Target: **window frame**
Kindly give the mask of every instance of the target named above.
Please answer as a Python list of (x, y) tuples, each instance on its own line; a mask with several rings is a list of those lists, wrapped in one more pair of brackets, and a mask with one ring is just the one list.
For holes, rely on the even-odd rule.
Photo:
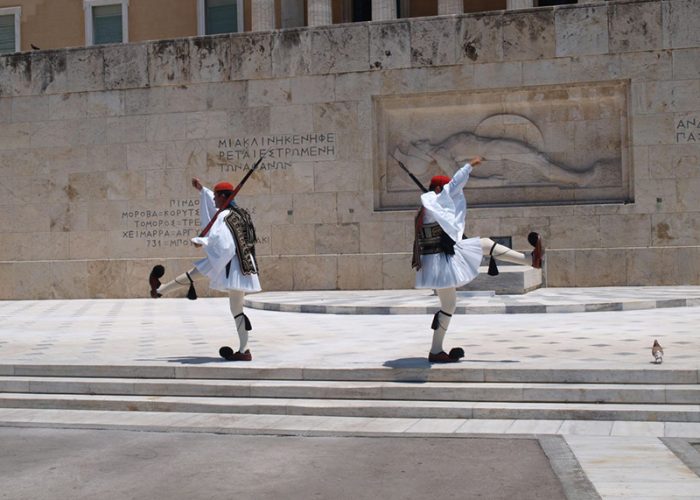
[(21, 52), (21, 34), (20, 30), (21, 26), (21, 6), (17, 6), (13, 7), (0, 7), (0, 15), (4, 16), (9, 15), (14, 15), (14, 26), (15, 44), (15, 48), (14, 53)]
[[(206, 32), (206, 7), (205, 0), (197, 0), (197, 30), (198, 36), (209, 36)], [(244, 31), (244, 4), (243, 0), (236, 0), (237, 15), (237, 32), (240, 33)]]
[(109, 5), (121, 5), (122, 25), (122, 43), (129, 43), (128, 32), (128, 28), (129, 24), (128, 19), (128, 12), (129, 0), (83, 0), (84, 13), (85, 17), (85, 46), (91, 46), (95, 45), (94, 40), (93, 13), (92, 11), (93, 7)]

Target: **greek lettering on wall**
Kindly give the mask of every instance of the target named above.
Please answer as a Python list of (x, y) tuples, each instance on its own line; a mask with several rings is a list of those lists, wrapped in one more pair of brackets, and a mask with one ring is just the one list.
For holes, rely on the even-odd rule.
[(166, 208), (160, 207), (155, 207), (148, 209), (138, 209), (123, 211), (121, 215), (122, 225), (122, 239), (131, 240), (142, 243), (145, 248), (176, 248), (187, 247), (191, 245), (190, 238), (197, 236), (200, 229), (199, 200), (170, 199)]
[(293, 162), (308, 161), (323, 161), (334, 160), (336, 156), (337, 142), (336, 134), (332, 132), (325, 133), (289, 134), (250, 136), (225, 138), (212, 141), (212, 146), (207, 154), (208, 164), (218, 166), (220, 173), (225, 173), (248, 170), (260, 156), (265, 156), (258, 169), (263, 170), (283, 170), (292, 166)]
[(684, 117), (677, 120), (675, 129), (676, 143), (688, 144), (689, 143), (700, 143), (700, 116)]

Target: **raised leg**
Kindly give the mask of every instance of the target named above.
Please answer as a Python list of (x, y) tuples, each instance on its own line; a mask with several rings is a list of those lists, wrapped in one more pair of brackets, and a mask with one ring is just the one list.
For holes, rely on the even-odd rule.
[(529, 265), (535, 268), (541, 268), (543, 263), (544, 255), (545, 251), (543, 242), (541, 236), (535, 232), (531, 232), (528, 236), (528, 240), (533, 247), (533, 250), (529, 257), (524, 254), (511, 249), (503, 245), (498, 244), (489, 238), (480, 238), (483, 253), (486, 255), (492, 255), (495, 259), (509, 262), (521, 265)]
[(178, 276), (173, 280), (164, 284), (159, 286), (156, 291), (158, 295), (162, 295), (183, 288), (188, 288), (191, 283), (190, 279), (194, 282), (202, 279), (205, 277), (196, 268), (192, 268), (191, 270)]
[(495, 259), (509, 262), (521, 265), (531, 265), (531, 262), (525, 254), (518, 252), (503, 245), (495, 243), (494, 241), (489, 238), (480, 238), (482, 249), (485, 255), (489, 255), (493, 247), (492, 255)]

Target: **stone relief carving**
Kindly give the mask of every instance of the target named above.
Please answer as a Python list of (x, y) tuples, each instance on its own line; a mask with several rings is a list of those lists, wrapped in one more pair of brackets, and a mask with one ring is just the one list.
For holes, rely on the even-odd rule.
[(426, 185), (433, 174), (451, 175), (471, 157), (478, 155), (486, 160), (473, 173), (466, 191), (472, 206), (483, 206), (612, 202), (624, 202), (630, 199), (630, 178), (628, 161), (627, 82), (604, 82), (567, 86), (554, 86), (385, 97), (375, 100), (377, 139), (376, 190), (375, 205), (379, 209), (406, 208), (415, 205), (415, 187), (398, 165), (399, 160)]
[[(573, 187), (609, 186), (620, 185), (620, 158), (600, 158), (582, 167), (577, 167), (554, 161), (536, 145), (517, 139), (483, 136), (476, 133), (464, 131), (450, 135), (442, 141), (434, 143), (427, 139), (422, 139), (400, 143), (391, 155), (395, 159), (401, 161), (416, 175), (423, 175), (432, 170), (431, 166), (436, 166), (446, 174), (451, 175), (468, 159), (478, 155), (484, 158), (483, 164), (473, 172), (471, 186), (476, 187), (534, 186), (547, 185)], [(497, 115), (500, 117), (528, 124), (528, 135), (543, 137), (536, 125), (526, 118), (515, 115)], [(487, 118), (484, 123), (494, 117)]]

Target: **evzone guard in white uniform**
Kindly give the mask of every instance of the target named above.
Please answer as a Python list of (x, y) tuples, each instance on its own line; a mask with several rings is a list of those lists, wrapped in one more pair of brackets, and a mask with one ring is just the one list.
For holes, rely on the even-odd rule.
[(255, 254), (255, 231), (248, 212), (237, 206), (233, 200), (235, 193), (234, 188), (229, 182), (221, 182), (215, 185), (213, 191), (203, 186), (198, 178), (192, 178), (192, 185), (200, 191), (200, 220), (205, 234), (191, 239), (195, 246), (203, 246), (207, 256), (195, 263), (193, 268), (171, 281), (161, 285), (160, 280), (166, 270), (160, 265), (154, 267), (149, 277), (149, 283), (151, 287), (151, 297), (156, 298), (176, 290), (189, 287), (188, 298), (196, 299), (193, 282), (208, 277), (210, 288), (228, 292), (231, 312), (234, 318), (239, 340), (239, 349), (235, 353), (231, 347), (225, 346), (220, 349), (220, 356), (231, 361), (252, 361), (252, 355), (247, 345), (249, 333), (252, 329), (249, 318), (243, 312), (244, 298), (245, 294), (261, 291)]
[(544, 250), (540, 236), (535, 232), (528, 234), (528, 240), (534, 247), (530, 260), (526, 255), (499, 244), (488, 238), (473, 237), (463, 238), (467, 206), (463, 190), (473, 169), (483, 160), (476, 156), (456, 172), (452, 179), (445, 176), (432, 177), (429, 190), (420, 197), (422, 206), (416, 217), (415, 225), (416, 233), (413, 256), (413, 267), (417, 270), (415, 287), (421, 289), (435, 289), (440, 301), (440, 310), (434, 316), (431, 327), (433, 331), (432, 344), (428, 358), (431, 363), (445, 363), (456, 362), (464, 356), (463, 348), (453, 348), (448, 355), (443, 348), (443, 341), (452, 316), (456, 308), (456, 288), (471, 282), (478, 274), (484, 252), (489, 252), (491, 256), (508, 262), (541, 268)]

